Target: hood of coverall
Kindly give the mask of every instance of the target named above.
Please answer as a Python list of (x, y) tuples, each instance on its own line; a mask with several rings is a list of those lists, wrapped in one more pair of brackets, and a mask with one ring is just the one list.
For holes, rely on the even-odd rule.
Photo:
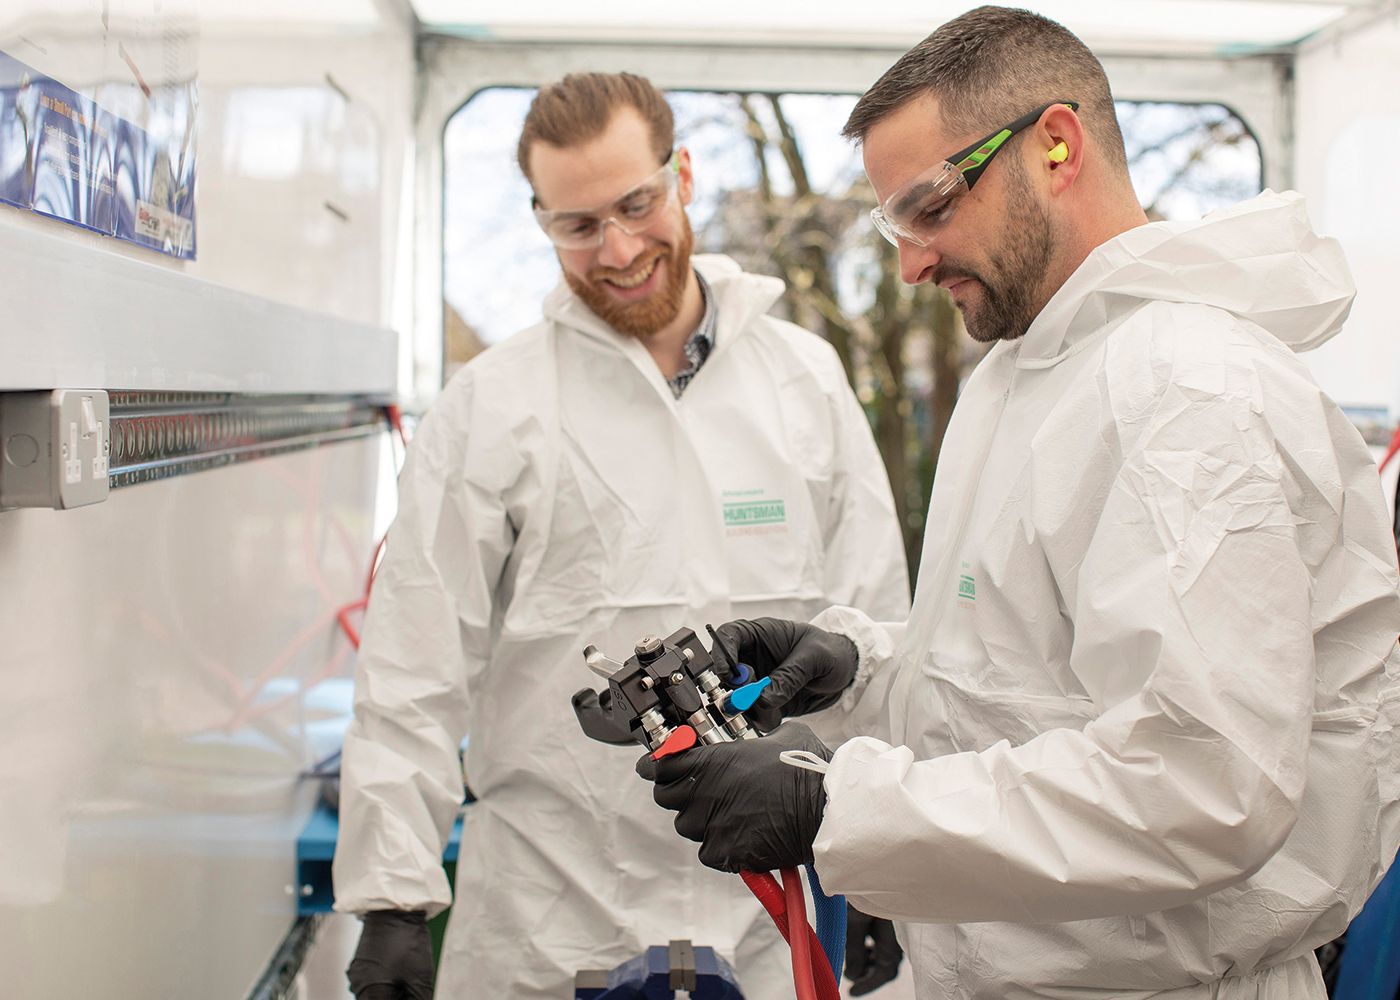
[[(717, 339), (715, 350), (723, 349), (732, 334), (741, 334), (750, 328), (750, 321), (756, 316), (767, 312), (782, 294), (784, 286), (779, 279), (745, 272), (729, 257), (717, 254), (696, 254), (691, 259), (692, 266), (705, 278), (713, 294), (714, 306), (719, 311), (717, 328), (725, 334)], [(543, 301), (543, 312), (545, 319), (613, 343), (637, 343), (636, 338), (617, 332), (595, 314), (578, 298), (562, 279)]]
[(1297, 352), (1313, 349), (1340, 332), (1356, 290), (1340, 244), (1314, 234), (1300, 194), (1267, 191), (1252, 200), (1211, 213), (1200, 220), (1155, 223), (1133, 228), (1095, 249), (1050, 300), (1024, 336), (1016, 363), (1021, 367), (1051, 366), (1092, 341), (1092, 335), (1121, 322), (1146, 300), (1200, 304), (1221, 308), (1264, 329)]

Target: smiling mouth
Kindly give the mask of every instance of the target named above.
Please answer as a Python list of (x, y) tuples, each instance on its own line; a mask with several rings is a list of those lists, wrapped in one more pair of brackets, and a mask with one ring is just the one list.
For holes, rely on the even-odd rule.
[(650, 262), (633, 274), (610, 277), (602, 279), (607, 283), (622, 289), (633, 289), (642, 285), (650, 278), (661, 258), (659, 256), (653, 258)]

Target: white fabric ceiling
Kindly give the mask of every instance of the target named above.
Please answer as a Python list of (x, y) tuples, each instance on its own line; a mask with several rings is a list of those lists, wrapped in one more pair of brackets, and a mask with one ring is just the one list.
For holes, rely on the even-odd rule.
[[(876, 5), (829, 0), (777, 0), (758, 4), (750, 0), (708, 0), (704, 3), (663, 3), (656, 0), (612, 0), (585, 5), (573, 0), (524, 0), (507, 4), (477, 0), (411, 0), (423, 27), (484, 38), (666, 39), (671, 40), (781, 42), (912, 42), (975, 4), (950, 0), (884, 0)], [(1194, 52), (1228, 54), (1289, 47), (1350, 17), (1391, 9), (1391, 0), (1041, 0), (1027, 5), (1065, 24), (1098, 50)]]

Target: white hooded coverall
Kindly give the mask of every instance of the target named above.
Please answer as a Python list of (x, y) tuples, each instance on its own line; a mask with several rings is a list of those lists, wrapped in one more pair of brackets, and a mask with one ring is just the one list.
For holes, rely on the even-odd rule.
[(913, 965), (918, 1000), (1142, 999), (1307, 1000), (1325, 996), (1312, 950), (1342, 932), (1393, 858), (1397, 844), (1397, 634), (1400, 628), (1396, 559), (1374, 463), (1359, 435), (1294, 356), (1337, 333), (1354, 293), (1339, 247), (1312, 234), (1299, 197), (1270, 193), (1196, 223), (1155, 223), (1125, 233), (1092, 252), (1018, 341), (998, 343), (975, 372), (958, 403), (939, 464), (913, 611), (906, 628), (874, 626), (863, 614), (832, 608), (816, 621), (857, 641), (862, 667), (845, 702), (846, 724), (884, 738), (856, 738), (838, 749), (824, 783), (829, 798), (814, 854), (823, 885), (869, 913), (895, 918)]
[(569, 699), (582, 686), (602, 687), (581, 656), (588, 642), (621, 661), (642, 636), (765, 614), (803, 620), (836, 601), (884, 618), (908, 615), (908, 577), (888, 482), (869, 429), (832, 347), (811, 333), (766, 315), (783, 288), (778, 280), (743, 273), (726, 257), (696, 257), (719, 312), (715, 348), (677, 401), (644, 346), (604, 325), (562, 285), (545, 300), (545, 322), (488, 350), (455, 377), (420, 426), (400, 479), (400, 508), (371, 597), (356, 674), (355, 717), (344, 744), (340, 837), (333, 870), (338, 911), (396, 908), (438, 912), (452, 901), (439, 857), (463, 796), (458, 741), (469, 732), (464, 770), (479, 801), (465, 809), (454, 905), (438, 975), (439, 998), (571, 998), (576, 970), (610, 968), (674, 937), (713, 947), (733, 961), (749, 998), (791, 997), (787, 949), (739, 878), (703, 869), (633, 768), (641, 749), (602, 745), (582, 735)]

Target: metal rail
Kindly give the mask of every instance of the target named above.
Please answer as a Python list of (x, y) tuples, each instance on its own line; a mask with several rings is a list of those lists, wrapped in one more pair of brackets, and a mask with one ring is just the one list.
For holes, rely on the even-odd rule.
[(362, 396), (264, 396), (226, 393), (111, 391), (109, 477), (112, 490), (288, 452), (362, 438), (382, 431), (387, 425), (382, 401)]

